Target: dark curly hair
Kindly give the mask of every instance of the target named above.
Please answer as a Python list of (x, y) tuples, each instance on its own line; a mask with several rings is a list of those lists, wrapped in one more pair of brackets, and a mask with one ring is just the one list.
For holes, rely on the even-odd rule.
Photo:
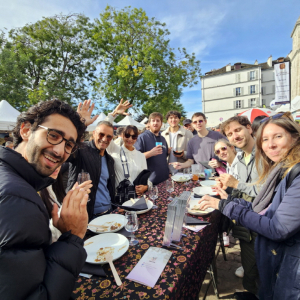
[(168, 111), (166, 115), (166, 119), (167, 121), (169, 117), (173, 115), (179, 117), (177, 118), (181, 119), (181, 113), (177, 111), (173, 110), (169, 111)]
[(236, 122), (245, 127), (247, 127), (249, 125), (251, 128), (251, 123), (247, 117), (245, 116), (234, 116), (225, 121), (221, 124), (220, 132), (224, 135), (226, 136), (225, 130), (227, 129), (230, 123), (235, 122)]
[(38, 125), (42, 124), (47, 117), (53, 114), (59, 114), (69, 119), (74, 125), (77, 131), (78, 136), (76, 142), (79, 144), (84, 135), (86, 128), (84, 121), (81, 117), (68, 103), (61, 101), (57, 99), (52, 99), (54, 100), (42, 101), (31, 107), (27, 111), (20, 114), (17, 119), (17, 124), (13, 131), (14, 145), (16, 148), (23, 140), (20, 134), (21, 123), (28, 122), (31, 124), (31, 130), (34, 131), (37, 129)]

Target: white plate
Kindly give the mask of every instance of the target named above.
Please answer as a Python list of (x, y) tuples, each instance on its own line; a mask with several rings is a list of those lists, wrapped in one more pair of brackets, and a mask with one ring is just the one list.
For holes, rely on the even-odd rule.
[(197, 194), (198, 195), (203, 196), (208, 194), (209, 195), (217, 195), (217, 193), (212, 191), (212, 188), (208, 186), (199, 186), (201, 187), (197, 187), (193, 188), (193, 192)]
[[(129, 247), (129, 243), (128, 239), (124, 236), (120, 234), (114, 233), (105, 233), (107, 234), (97, 235), (86, 240), (84, 244), (84, 247), (87, 253), (87, 257), (86, 262), (93, 264), (103, 264), (107, 263), (103, 255), (98, 256), (97, 253), (101, 248), (107, 248), (103, 251), (109, 251), (112, 255), (114, 260), (120, 258), (127, 251)], [(102, 261), (97, 261), (97, 258), (101, 260)]]
[(170, 178), (174, 181), (177, 182), (185, 182), (190, 180), (191, 179), (190, 176), (186, 175), (174, 175)]
[(193, 215), (204, 216), (209, 214), (213, 211), (215, 210), (212, 208), (208, 208), (204, 211), (196, 211), (191, 209), (196, 205), (198, 205), (198, 203), (199, 199), (195, 200), (191, 199), (189, 203), (189, 207), (188, 212), (189, 213)]
[(216, 181), (214, 180), (203, 180), (205, 181), (201, 181), (200, 184), (202, 186), (209, 187), (214, 186), (216, 185)]
[[(95, 218), (88, 224), (101, 226), (105, 226), (109, 227), (107, 229), (103, 228), (97, 228), (93, 226), (88, 226), (88, 229), (95, 233), (112, 233), (118, 231), (124, 227), (125, 226), (125, 222), (127, 222), (125, 216), (118, 214), (108, 214)], [(113, 225), (119, 227), (115, 229), (113, 229), (109, 228)]]
[[(142, 214), (147, 212), (152, 209), (153, 205), (153, 202), (149, 200), (147, 200), (146, 203), (148, 207), (148, 209), (137, 211), (135, 212), (138, 214)], [(130, 200), (125, 202), (121, 205), (124, 206), (129, 206), (129, 207), (133, 205), (133, 202)], [(139, 199), (133, 199), (136, 201)]]

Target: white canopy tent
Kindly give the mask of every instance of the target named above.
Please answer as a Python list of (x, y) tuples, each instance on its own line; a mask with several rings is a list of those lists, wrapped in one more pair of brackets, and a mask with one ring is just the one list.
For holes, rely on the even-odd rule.
[(12, 106), (5, 100), (2, 100), (0, 103), (0, 131), (12, 131), (15, 126), (16, 126), (17, 118), (20, 114), (21, 113)]
[(98, 117), (92, 124), (87, 127), (86, 131), (91, 132), (95, 130), (98, 123), (101, 121), (105, 120), (106, 116), (103, 112), (101, 112)]
[(142, 124), (146, 124), (148, 122), (148, 118), (146, 117), (139, 123)]
[(145, 125), (140, 123), (136, 121), (130, 116), (126, 116), (126, 117), (116, 124), (122, 126), (133, 125), (137, 127), (137, 128), (141, 130), (141, 129), (145, 128)]

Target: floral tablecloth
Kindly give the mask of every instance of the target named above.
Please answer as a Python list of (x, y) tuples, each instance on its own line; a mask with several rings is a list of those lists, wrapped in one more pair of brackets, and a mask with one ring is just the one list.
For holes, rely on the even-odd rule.
[[(159, 198), (155, 201), (159, 209), (151, 210), (144, 214), (139, 215), (139, 229), (134, 233), (139, 242), (138, 246), (130, 246), (128, 252), (120, 258), (114, 262), (115, 266), (123, 284), (118, 287), (115, 283), (113, 276), (108, 264), (103, 266), (103, 268), (107, 274), (107, 278), (89, 279), (79, 277), (76, 283), (72, 298), (77, 299), (153, 299), (183, 299), (187, 300), (198, 299), (199, 292), (206, 273), (207, 269), (213, 258), (217, 239), (218, 229), (220, 218), (220, 213), (215, 211), (205, 219), (212, 223), (197, 233), (184, 228), (184, 232), (187, 236), (182, 238), (179, 244), (184, 250), (172, 250), (172, 255), (162, 274), (154, 288), (151, 288), (124, 278), (127, 276), (150, 246), (158, 247), (162, 247), (162, 243), (167, 212), (167, 208), (169, 193), (166, 192), (165, 186), (165, 182), (158, 185), (159, 193)], [(187, 186), (182, 183), (175, 183), (175, 190), (171, 196), (179, 195), (185, 190), (191, 190), (197, 183), (192, 183)], [(123, 209), (117, 212), (124, 214)]]

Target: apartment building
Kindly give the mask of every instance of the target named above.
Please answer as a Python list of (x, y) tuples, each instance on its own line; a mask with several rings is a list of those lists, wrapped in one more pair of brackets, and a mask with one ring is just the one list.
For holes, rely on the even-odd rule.
[(289, 58), (281, 58), (273, 61), (271, 55), (266, 62), (259, 64), (256, 60), (254, 64), (236, 63), (233, 65), (229, 64), (219, 69), (208, 72), (201, 78), (202, 90), (202, 101), (203, 111), (208, 119), (208, 126), (215, 126), (227, 119), (249, 108), (262, 107), (269, 107), (270, 103), (275, 97), (275, 87), (274, 64), (285, 61), (289, 61)]

